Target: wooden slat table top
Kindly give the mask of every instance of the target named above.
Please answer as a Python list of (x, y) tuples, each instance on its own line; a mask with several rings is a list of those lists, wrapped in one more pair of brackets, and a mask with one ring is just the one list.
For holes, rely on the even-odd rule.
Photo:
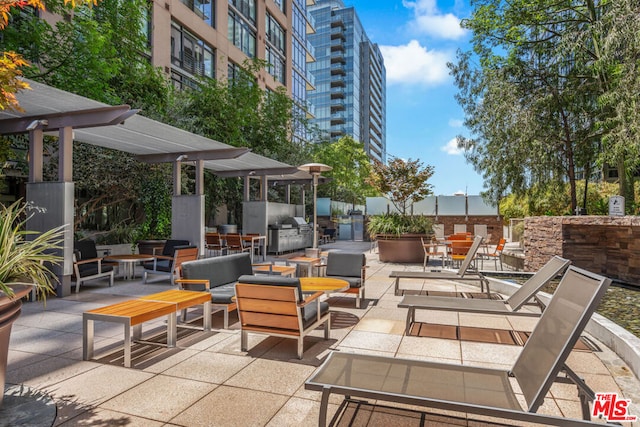
[(303, 292), (323, 292), (327, 293), (336, 292), (340, 292), (349, 289), (349, 282), (345, 280), (327, 277), (303, 277), (299, 279), (301, 286)]
[(114, 318), (118, 317), (125, 318), (129, 318), (131, 326), (139, 324), (165, 315), (169, 315), (176, 312), (176, 303), (170, 302), (151, 301), (139, 300), (131, 300), (102, 307), (84, 312), (94, 317), (101, 316)]
[(149, 301), (171, 302), (177, 304), (177, 310), (190, 307), (194, 305), (201, 304), (211, 301), (211, 294), (208, 292), (194, 291), (173, 289), (145, 296), (139, 298), (140, 300)]

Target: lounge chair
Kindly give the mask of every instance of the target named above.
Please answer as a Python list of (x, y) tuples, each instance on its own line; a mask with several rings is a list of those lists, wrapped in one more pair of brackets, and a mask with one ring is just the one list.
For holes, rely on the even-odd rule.
[(479, 313), (486, 314), (499, 314), (539, 316), (539, 312), (525, 311), (519, 310), (534, 297), (542, 312), (544, 305), (536, 296), (537, 292), (554, 278), (568, 267), (570, 261), (555, 255), (513, 294), (506, 300), (463, 298), (440, 296), (427, 296), (417, 295), (405, 296), (397, 306), (401, 308), (408, 308), (406, 328), (407, 334), (415, 318), (415, 310), (420, 309)]
[[(594, 425), (590, 421), (589, 402), (595, 400), (595, 395), (582, 379), (565, 364), (566, 360), (612, 280), (575, 267), (570, 266), (511, 370), (476, 367), (398, 358), (338, 352), (331, 352), (323, 364), (305, 383), (305, 389), (322, 391), (319, 425), (325, 427), (329, 398), (332, 393), (346, 395), (345, 402), (351, 397), (379, 400), (493, 417), (561, 426)], [(536, 413), (554, 381), (572, 383), (577, 386), (582, 405), (582, 416), (586, 421)], [(525, 407), (522, 406), (512, 386), (513, 380), (521, 391)]]
[(451, 280), (462, 281), (479, 281), (481, 286), (481, 292), (486, 289), (486, 293), (489, 298), (491, 297), (489, 286), (489, 281), (479, 272), (468, 273), (467, 271), (475, 258), (478, 250), (483, 241), (482, 236), (476, 236), (471, 247), (469, 249), (466, 256), (457, 272), (437, 271), (423, 272), (425, 271), (392, 271), (388, 277), (395, 278), (395, 296), (401, 295), (399, 287), (400, 278), (409, 279)]

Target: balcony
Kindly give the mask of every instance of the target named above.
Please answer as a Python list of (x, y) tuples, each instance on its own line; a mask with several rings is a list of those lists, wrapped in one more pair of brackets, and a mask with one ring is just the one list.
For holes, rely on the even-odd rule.
[(345, 67), (341, 64), (332, 64), (331, 67), (330, 71), (332, 76), (336, 75), (340, 75), (345, 76), (346, 74)]
[(307, 63), (316, 61), (315, 54), (315, 48), (307, 38), (305, 46), (306, 48), (306, 61)]

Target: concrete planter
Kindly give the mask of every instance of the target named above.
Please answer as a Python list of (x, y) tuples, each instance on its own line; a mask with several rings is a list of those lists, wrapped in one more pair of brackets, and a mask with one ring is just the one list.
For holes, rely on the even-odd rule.
[(403, 263), (415, 263), (422, 264), (424, 257), (424, 252), (422, 246), (421, 237), (427, 240), (431, 240), (431, 235), (417, 234), (406, 234), (399, 236), (386, 235), (377, 237), (377, 241), (379, 257), (380, 262)]

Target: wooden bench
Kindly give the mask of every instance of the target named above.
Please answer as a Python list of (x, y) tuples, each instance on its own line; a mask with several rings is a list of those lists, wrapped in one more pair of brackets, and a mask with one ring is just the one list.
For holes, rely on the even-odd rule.
[(203, 304), (203, 330), (211, 330), (211, 307), (210, 294), (206, 292), (201, 292), (177, 290), (170, 290), (132, 300), (122, 302), (91, 310), (83, 313), (83, 360), (90, 360), (94, 353), (94, 321), (112, 322), (122, 324), (124, 328), (124, 367), (131, 367), (131, 349), (132, 339), (131, 328), (133, 328), (133, 340), (140, 340), (142, 335), (142, 324), (148, 321), (167, 316), (167, 347), (175, 347), (177, 332), (177, 310), (184, 310), (195, 305)]

